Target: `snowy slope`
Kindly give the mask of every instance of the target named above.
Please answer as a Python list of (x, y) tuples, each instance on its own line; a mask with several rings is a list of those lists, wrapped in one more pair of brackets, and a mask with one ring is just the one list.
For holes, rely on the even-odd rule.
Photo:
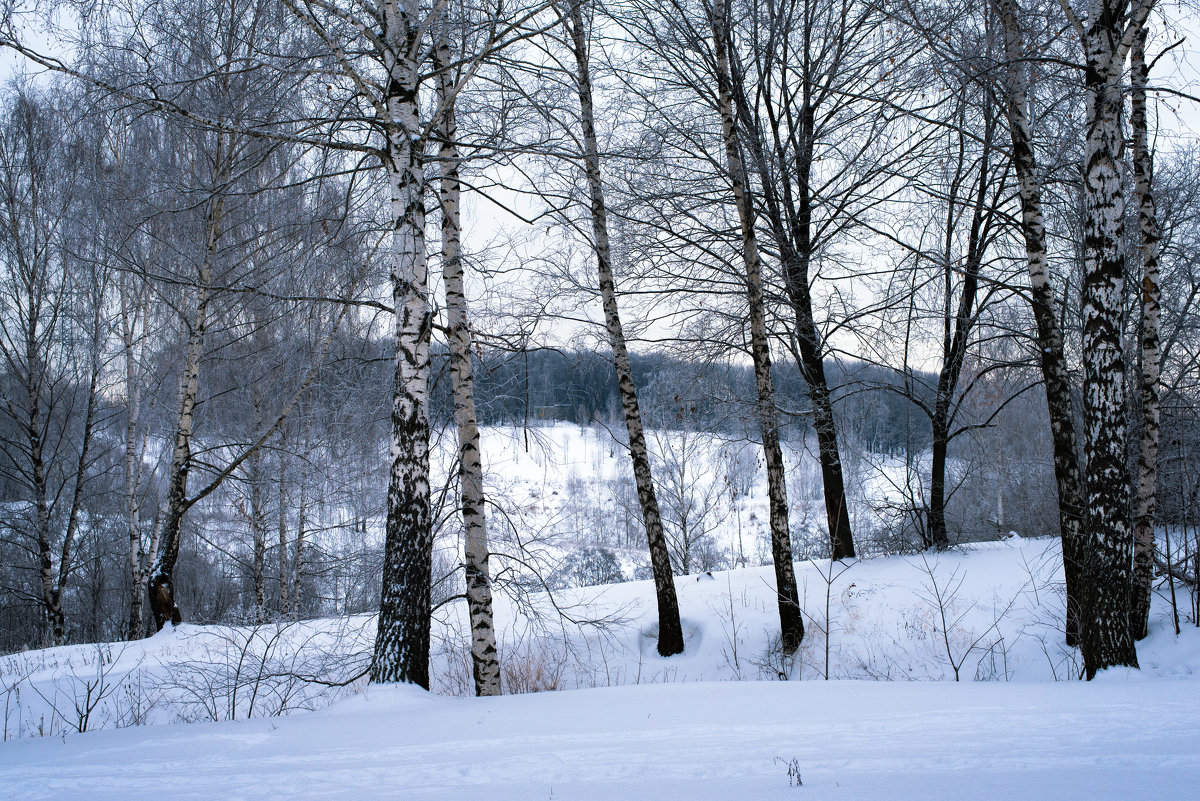
[[(556, 609), (543, 593), (501, 602), (497, 608), (506, 691), (527, 693), (486, 700), (445, 695), (469, 691), (464, 620), (455, 606), (434, 626), (434, 693), (353, 683), (338, 689), (308, 682), (305, 677), (351, 677), (366, 663), (374, 626), (370, 617), (239, 628), (183, 626), (139, 643), (59, 648), (0, 658), (7, 743), (0, 744), (0, 799), (274, 798), (723, 799), (1112, 798), (1191, 797), (1200, 755), (1200, 630), (1191, 625), (1176, 637), (1157, 598), (1151, 637), (1138, 645), (1142, 670), (1103, 675), (1096, 683), (1077, 683), (1078, 656), (1061, 644), (1061, 575), (1056, 541), (1015, 539), (931, 557), (891, 557), (838, 564), (798, 563), (808, 630), (800, 655), (788, 662), (773, 646), (777, 623), (770, 567), (679, 577), (677, 585), (687, 636), (687, 653), (665, 660), (655, 653), (653, 590), (649, 581), (558, 592)], [(102, 677), (104, 686), (84, 734), (77, 734), (77, 707)], [(789, 768), (801, 775), (803, 788), (789, 787)]]
[[(656, 653), (656, 609), (651, 581), (496, 597), (496, 619), (505, 693), (515, 693), (653, 683), (815, 679), (1009, 681), (1064, 681), (1079, 676), (1079, 654), (1062, 643), (1063, 600), (1060, 556), (1056, 539), (1017, 540), (967, 546), (939, 555), (880, 558), (834, 563), (824, 560), (796, 563), (807, 632), (799, 652), (791, 658), (780, 653), (773, 568), (761, 567), (677, 577), (676, 586), (685, 631), (686, 653), (665, 660)], [(370, 658), (375, 618), (359, 616), (239, 627), (182, 625), (140, 642), (69, 646), (0, 657), (0, 701), (4, 739), (141, 725), (272, 716), (320, 708), (364, 688), (359, 676)], [(461, 601), (440, 608), (432, 631), (431, 682), (437, 695), (472, 694), (466, 607)], [(1153, 618), (1154, 635), (1139, 646), (1144, 676), (1191, 676), (1200, 665), (1200, 639), (1177, 642), (1167, 628), (1165, 601), (1158, 597)], [(343, 688), (309, 681), (348, 682)]]
[[(517, 537), (525, 548), (545, 553), (551, 562), (580, 543), (623, 549), (644, 563), (644, 535), (628, 456), (604, 427), (554, 423), (526, 429), (488, 425), (481, 429), (487, 497), (504, 514), (489, 514), (490, 537), (495, 550), (512, 552)], [(648, 430), (658, 494), (669, 538), (678, 536), (678, 509), (687, 507), (692, 535), (705, 539), (718, 559), (734, 565), (763, 564), (770, 561), (767, 483), (759, 446), (746, 440), (703, 431)], [(906, 472), (902, 457), (874, 456), (845, 462), (851, 516), (860, 552), (877, 553), (883, 550), (875, 538), (893, 535)], [(788, 440), (782, 443), (787, 469), (791, 532), (796, 553), (825, 554), (824, 503), (814, 443)], [(454, 465), (453, 438), (443, 436), (434, 455), (434, 474), (441, 477)], [(951, 472), (959, 465), (952, 459)]]

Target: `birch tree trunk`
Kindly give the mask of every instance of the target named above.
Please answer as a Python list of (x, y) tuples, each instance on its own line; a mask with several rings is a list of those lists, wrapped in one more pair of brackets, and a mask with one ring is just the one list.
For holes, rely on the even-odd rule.
[[(1084, 156), (1084, 201), (1082, 316), (1083, 323), (1085, 452), (1088, 466), (1085, 473), (1087, 553), (1084, 564), (1084, 600), (1080, 643), (1088, 679), (1107, 667), (1139, 665), (1129, 623), (1131, 594), (1132, 536), (1129, 505), (1129, 478), (1126, 457), (1125, 378), (1123, 354), (1122, 304), (1126, 264), (1121, 244), (1125, 210), (1120, 171), (1124, 142), (1121, 132), (1122, 80), (1129, 45), (1125, 41), (1128, 0), (1093, 0), (1087, 22), (1079, 26), (1086, 62), (1087, 117)], [(1144, 0), (1144, 13), (1149, 13), (1149, 0)], [(1146, 22), (1143, 14), (1135, 30)]]
[(285, 433), (281, 428), (280, 434), (277, 502), (278, 524), (278, 546), (277, 578), (279, 586), (279, 614), (286, 617), (290, 611), (290, 576), (289, 572), (286, 477), (287, 473)]
[(388, 259), (393, 293), (396, 345), (389, 480), (382, 588), (378, 626), (371, 669), (372, 683), (405, 682), (429, 688), (430, 592), (433, 537), (430, 508), (428, 407), (431, 315), (427, 285), (428, 271), (425, 234), (425, 166), (419, 104), (420, 66), (418, 58), (424, 29), (418, 0), (388, 0), (383, 4), (385, 57), (388, 80), (385, 93), (386, 172), (389, 185), (392, 233)]
[(307, 485), (303, 471), (300, 478), (300, 486), (298, 507), (296, 540), (291, 570), (292, 592), (291, 590), (292, 607), (298, 615), (303, 613), (302, 606), (302, 581), (305, 550), (304, 552), (307, 523)]
[(441, 108), (440, 131), (441, 139), (440, 156), (441, 168), (440, 201), (442, 216), (442, 266), (445, 285), (454, 413), (459, 449), (459, 486), (464, 534), (464, 569), (471, 630), (471, 652), (476, 696), (500, 695), (500, 674), (493, 620), (480, 436), (475, 406), (472, 361), (472, 338), (465, 292), (461, 245), (459, 159), (454, 100), (454, 81), (450, 71), (451, 55), (448, 41), (443, 36), (438, 47), (438, 90)]
[[(149, 582), (150, 605), (157, 631), (168, 622), (179, 624), (182, 616), (175, 602), (173, 574), (180, 550), (183, 518), (189, 506), (187, 495), (188, 478), (192, 464), (191, 443), (194, 427), (195, 408), (198, 395), (200, 364), (208, 321), (208, 309), (211, 298), (212, 266), (220, 240), (224, 205), (223, 196), (218, 192), (209, 204), (206, 225), (206, 250), (198, 278), (196, 309), (188, 327), (188, 340), (184, 364), (179, 383), (179, 398), (166, 500), (161, 536), (162, 550), (156, 555), (153, 576)], [(224, 165), (224, 135), (218, 135), (217, 164)]]
[(668, 550), (653, 482), (646, 440), (618, 305), (612, 266), (606, 207), (603, 192), (598, 144), (595, 129), (592, 86), (588, 58), (588, 42), (585, 32), (580, 1), (568, 0), (569, 7), (564, 17), (577, 69), (576, 77), (581, 114), (586, 176), (590, 194), (594, 246), (608, 338), (612, 349), (638, 496), (646, 532), (655, 582), (659, 619), (658, 654), (669, 656), (682, 652), (684, 645), (678, 605)]
[(225, 198), (232, 172), (232, 143), (228, 134), (215, 133), (216, 145), (212, 155), (213, 183), (205, 215), (205, 248), (197, 277), (195, 312), (188, 324), (188, 338), (184, 364), (179, 383), (179, 399), (161, 538), (162, 550), (156, 556), (154, 574), (149, 583), (150, 605), (157, 631), (169, 622), (176, 625), (183, 620), (175, 599), (173, 573), (181, 549), (183, 517), (192, 504), (188, 497), (188, 480), (192, 464), (191, 442), (194, 431), (195, 409), (198, 397), (200, 366), (209, 319), (214, 266), (222, 240), (225, 210)]
[(772, 556), (774, 564), (783, 651), (789, 655), (796, 652), (805, 634), (791, 548), (785, 474), (771, 370), (771, 361), (763, 291), (761, 261), (755, 229), (755, 215), (746, 187), (746, 174), (739, 147), (732, 102), (728, 56), (728, 6), (722, 3), (710, 16), (716, 60), (717, 97), (729, 177), (738, 213), (741, 235), (751, 338), (751, 353), (755, 374), (757, 405), (768, 484)]
[[(248, 518), (252, 537), (252, 580), (255, 596), (254, 618), (257, 623), (264, 623), (267, 617), (266, 602), (266, 514), (263, 487), (265, 480), (261, 450), (257, 450), (248, 460), (249, 501), (250, 505)], [(261, 406), (256, 411), (256, 431), (261, 427)]]
[(1026, 65), (1027, 49), (1015, 0), (995, 0), (1004, 30), (1004, 43), (1007, 68), (1004, 104), (1012, 146), (1012, 158), (1021, 204), (1021, 225), (1031, 290), (1030, 298), (1036, 324), (1041, 367), (1051, 426), (1066, 592), (1065, 636), (1068, 645), (1078, 645), (1083, 587), (1084, 533), (1084, 500), (1070, 381), (1065, 355), (1064, 341), (1047, 257), (1041, 186), (1028, 111), (1030, 99)]
[(129, 542), (128, 563), (130, 581), (129, 612), (126, 625), (126, 637), (130, 640), (140, 639), (145, 631), (143, 616), (143, 603), (148, 575), (147, 552), (143, 549), (140, 494), (142, 481), (141, 393), (141, 384), (136, 353), (138, 334), (136, 329), (139, 321), (145, 321), (145, 286), (136, 305), (130, 303), (128, 292), (132, 279), (126, 276), (118, 279), (122, 344), (125, 370), (126, 418), (123, 467), (125, 523)]
[[(266, 456), (261, 448), (255, 448), (246, 460), (246, 476), (249, 487), (249, 514), (248, 519), (252, 542), (252, 581), (254, 589), (254, 619), (257, 624), (266, 623), (268, 616), (266, 580), (267, 582), (268, 492), (269, 482)], [(248, 324), (253, 327), (247, 336), (253, 341), (255, 352), (264, 353), (270, 348), (267, 317), (261, 304), (253, 304), (248, 317)], [(253, 409), (253, 429), (256, 433), (264, 428), (264, 405), (267, 401), (263, 386), (253, 386), (249, 389), (251, 405)], [(282, 480), (281, 470), (278, 477)]]
[(1152, 185), (1153, 175), (1153, 157), (1149, 146), (1146, 92), (1148, 73), (1145, 50), (1147, 30), (1144, 25), (1136, 36), (1131, 51), (1132, 71), (1131, 126), (1133, 130), (1133, 167), (1141, 240), (1142, 270), (1141, 295), (1141, 432), (1134, 514), (1133, 591), (1130, 625), (1132, 636), (1138, 641), (1148, 634), (1149, 617), (1154, 570), (1157, 467), (1160, 433), (1159, 395), (1162, 354), (1159, 338), (1160, 312), (1159, 246), (1160, 234)]

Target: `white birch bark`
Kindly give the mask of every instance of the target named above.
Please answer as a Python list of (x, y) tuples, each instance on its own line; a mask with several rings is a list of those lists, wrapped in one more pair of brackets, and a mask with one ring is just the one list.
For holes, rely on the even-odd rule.
[[(266, 512), (263, 492), (265, 480), (261, 450), (257, 450), (248, 460), (249, 508), (248, 519), (252, 537), (252, 581), (254, 588), (254, 612), (255, 622), (264, 623), (267, 617), (266, 602)], [(256, 431), (261, 425), (261, 408), (256, 410)]]
[(430, 601), (430, 574), (433, 545), (430, 506), (428, 393), (431, 314), (427, 287), (428, 271), (425, 232), (425, 163), (419, 105), (420, 73), (419, 53), (424, 32), (418, 0), (388, 0), (383, 4), (386, 81), (385, 99), (386, 171), (389, 188), (392, 232), (388, 260), (393, 293), (396, 346), (383, 580), (379, 618), (370, 677), (375, 683), (402, 682), (429, 687)]
[(1067, 645), (1077, 645), (1080, 622), (1085, 545), (1083, 535), (1084, 500), (1069, 376), (1064, 350), (1064, 341), (1047, 256), (1040, 181), (1028, 111), (1030, 101), (1026, 45), (1016, 0), (996, 0), (1005, 36), (1006, 80), (1004, 104), (1012, 145), (1012, 157), (1021, 203), (1021, 222), (1043, 380), (1050, 418), (1059, 506), (1059, 521), (1067, 593), (1065, 632)]
[(1144, 24), (1153, 0), (1142, 0), (1132, 7), (1127, 0), (1092, 0), (1086, 23), (1072, 17), (1082, 41), (1086, 65), (1084, 72), (1087, 108), (1083, 179), (1085, 205), (1082, 302), (1084, 373), (1085, 478), (1087, 551), (1084, 557), (1084, 597), (1080, 643), (1088, 679), (1107, 667), (1138, 665), (1129, 619), (1132, 587), (1132, 534), (1129, 505), (1129, 477), (1126, 457), (1125, 380), (1123, 353), (1123, 303), (1126, 262), (1122, 246), (1125, 210), (1120, 168), (1124, 144), (1121, 130), (1123, 75), (1129, 48), (1135, 35)]
[(276, 503), (278, 516), (277, 575), (279, 598), (278, 606), (280, 615), (286, 617), (290, 612), (290, 581), (288, 542), (286, 477), (287, 473), (285, 431), (281, 429), (280, 433), (277, 499)]
[(142, 483), (142, 470), (143, 440), (141, 436), (141, 386), (138, 351), (139, 326), (145, 323), (147, 287), (143, 284), (136, 303), (131, 303), (130, 295), (132, 279), (124, 277), (118, 279), (122, 344), (125, 374), (126, 420), (124, 435), (123, 481), (125, 522), (129, 545), (127, 566), (130, 580), (129, 613), (126, 624), (126, 637), (130, 640), (140, 639), (145, 630), (143, 615), (143, 604), (149, 565), (143, 545), (140, 496)]
[[(153, 575), (149, 582), (150, 604), (157, 631), (168, 622), (177, 623), (181, 621), (181, 614), (175, 602), (173, 572), (180, 551), (183, 518), (188, 508), (187, 487), (192, 463), (191, 444), (194, 427), (195, 406), (198, 398), (200, 365), (208, 322), (209, 303), (211, 299), (212, 265), (221, 238), (224, 209), (224, 195), (218, 190), (209, 203), (207, 215), (205, 252), (198, 276), (196, 305), (193, 317), (188, 323), (188, 337), (184, 364), (179, 381), (179, 399), (161, 535), (162, 550), (155, 555)], [(225, 170), (226, 136), (219, 133), (215, 162), (220, 170)], [(223, 186), (226, 173), (218, 177), (217, 186)]]
[(451, 58), (449, 43), (443, 35), (437, 50), (439, 103), (441, 110), (439, 130), (441, 140), (439, 157), (442, 173), (439, 195), (442, 217), (442, 272), (445, 286), (454, 412), (459, 451), (459, 489), (464, 535), (464, 570), (471, 631), (471, 652), (476, 696), (500, 695), (500, 672), (493, 620), (481, 447), (475, 404), (472, 362), (472, 338), (465, 292), (461, 242), (459, 162), (454, 94), (455, 82), (450, 68)]

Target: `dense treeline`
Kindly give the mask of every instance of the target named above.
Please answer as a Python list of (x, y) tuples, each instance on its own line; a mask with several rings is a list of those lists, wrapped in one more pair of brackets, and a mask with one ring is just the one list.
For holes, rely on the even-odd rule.
[[(482, 421), (491, 424), (519, 424), (523, 421), (556, 420), (585, 424), (616, 419), (620, 398), (610, 361), (604, 354), (544, 349), (525, 353), (484, 353), (477, 369), (477, 404)], [(656, 428), (689, 427), (697, 430), (735, 432), (754, 436), (753, 407), (746, 404), (753, 394), (753, 371), (746, 365), (700, 363), (664, 355), (633, 353), (631, 359), (635, 384), (644, 400), (643, 411)], [(864, 364), (843, 365), (831, 362), (827, 368), (848, 428), (852, 427), (855, 438), (881, 454), (928, 447), (928, 424), (898, 389), (901, 381), (891, 369)], [(812, 431), (808, 394), (798, 369), (785, 364), (776, 372), (777, 396), (785, 415), (787, 434), (797, 439)], [(439, 421), (449, 421), (452, 412), (448, 391), (442, 382), (432, 397), (432, 412)], [(435, 376), (440, 364), (435, 357)]]

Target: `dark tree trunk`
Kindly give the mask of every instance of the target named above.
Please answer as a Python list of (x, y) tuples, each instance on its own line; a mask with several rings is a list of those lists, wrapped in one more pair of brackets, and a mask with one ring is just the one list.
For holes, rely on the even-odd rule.
[(757, 405), (768, 483), (772, 555), (774, 564), (781, 629), (781, 643), (785, 654), (794, 654), (803, 639), (804, 627), (791, 547), (785, 473), (771, 370), (771, 360), (763, 290), (761, 262), (755, 229), (755, 214), (747, 191), (745, 170), (739, 147), (733, 110), (727, 50), (729, 46), (728, 7), (723, 5), (711, 17), (716, 62), (717, 96), (730, 182), (739, 215), (751, 338), (751, 354), (755, 372)]
[(949, 435), (947, 422), (949, 415), (949, 405), (944, 403), (940, 391), (935, 404), (931, 430), (931, 469), (925, 545), (940, 550), (948, 548), (950, 544), (945, 514), (946, 494), (945, 485), (946, 465)]
[(653, 482), (647, 445), (622, 324), (619, 312), (611, 258), (606, 207), (603, 193), (598, 146), (596, 138), (587, 39), (584, 29), (580, 2), (572, 2), (564, 20), (570, 37), (577, 68), (576, 80), (580, 104), (586, 176), (590, 194), (594, 249), (597, 257), (598, 281), (603, 303), (606, 327), (613, 354), (637, 492), (645, 526), (655, 582), (659, 619), (658, 653), (664, 657), (683, 652), (684, 645), (678, 605), (668, 550)]
[[(928, 522), (929, 544), (940, 550), (950, 546), (945, 516), (946, 498), (946, 460), (953, 422), (954, 398), (966, 357), (968, 344), (975, 322), (975, 306), (979, 285), (979, 278), (990, 229), (994, 206), (988, 207), (989, 184), (996, 178), (990, 172), (990, 160), (994, 129), (992, 114), (985, 108), (981, 155), (978, 178), (971, 201), (971, 224), (967, 240), (967, 250), (961, 266), (962, 283), (957, 307), (951, 316), (954, 270), (952, 262), (952, 245), (959, 183), (951, 190), (946, 219), (943, 285), (944, 296), (943, 317), (943, 357), (938, 378), (932, 420), (932, 457)], [(960, 166), (965, 159), (965, 138), (960, 134), (959, 152)]]
[[(808, 388), (822, 477), (832, 559), (854, 558), (855, 553), (829, 383), (824, 370), (822, 338), (816, 324), (809, 281), (813, 251), (811, 178), (816, 112), (810, 97), (812, 86), (805, 77), (797, 78), (802, 84), (799, 112), (787, 115), (788, 131), (780, 130), (781, 120), (771, 119), (775, 130), (767, 131), (757, 125), (754, 102), (738, 84), (741, 68), (731, 58), (733, 93), (737, 115), (746, 130), (746, 143), (757, 172), (764, 201), (766, 219), (778, 249), (785, 291), (794, 316), (793, 345), (795, 359)], [(775, 168), (784, 165), (782, 197)], [(795, 147), (794, 154), (779, 151), (787, 141)], [(776, 143), (774, 152), (768, 156), (768, 142)]]

